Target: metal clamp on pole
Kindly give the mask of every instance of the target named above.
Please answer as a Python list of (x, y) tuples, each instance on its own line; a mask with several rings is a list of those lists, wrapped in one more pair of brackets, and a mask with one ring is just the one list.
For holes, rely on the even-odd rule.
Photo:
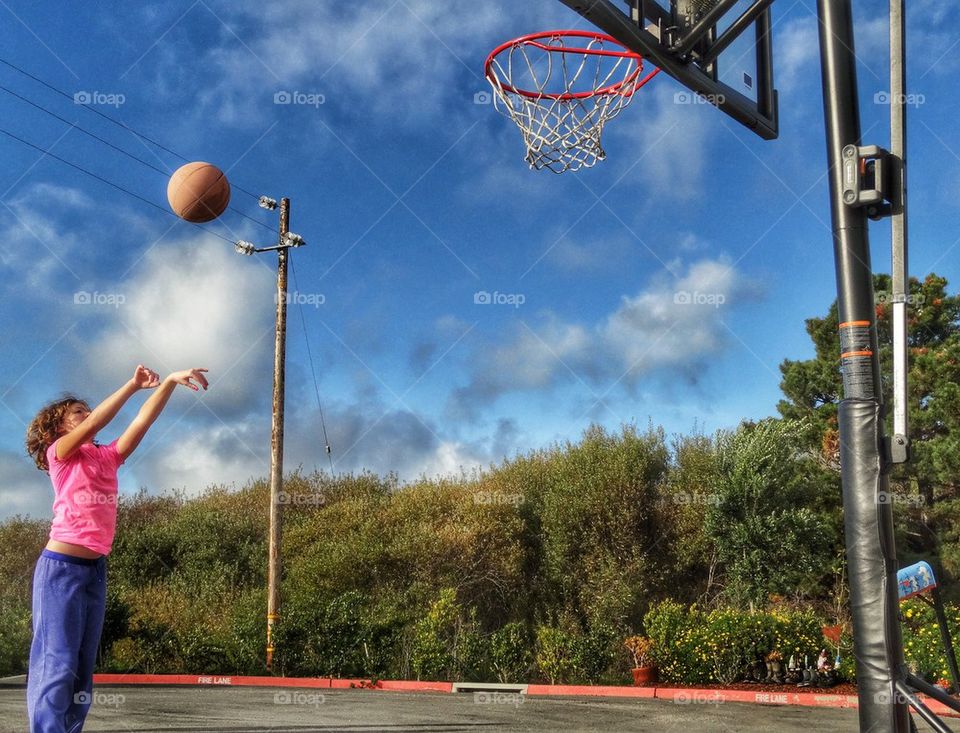
[(867, 216), (873, 219), (878, 219), (891, 215), (890, 196), (889, 165), (890, 153), (877, 145), (865, 146), (858, 146), (851, 144), (844, 147), (842, 151), (843, 167), (843, 200), (846, 205), (856, 207), (866, 207)]

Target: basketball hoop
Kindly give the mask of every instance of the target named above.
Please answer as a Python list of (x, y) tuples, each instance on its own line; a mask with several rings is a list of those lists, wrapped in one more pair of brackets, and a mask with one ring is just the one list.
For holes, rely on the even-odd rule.
[(588, 167), (605, 158), (600, 138), (604, 125), (630, 103), (635, 92), (661, 70), (656, 69), (642, 77), (644, 59), (608, 35), (586, 31), (566, 30), (542, 32), (521, 37), (503, 44), (492, 51), (486, 60), (485, 75), (493, 90), (495, 107), (514, 121), (521, 130), (527, 150), (526, 159), (532, 169), (548, 168), (556, 173)]

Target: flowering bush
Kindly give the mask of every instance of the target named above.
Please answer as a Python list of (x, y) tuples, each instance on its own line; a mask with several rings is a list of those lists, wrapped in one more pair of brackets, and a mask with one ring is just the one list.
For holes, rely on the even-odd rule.
[(748, 612), (723, 608), (707, 612), (693, 606), (686, 608), (673, 601), (666, 601), (652, 608), (645, 617), (644, 624), (654, 644), (654, 657), (662, 680), (689, 683), (731, 683), (741, 678), (747, 666), (776, 652), (786, 661), (792, 656), (799, 661), (806, 657), (815, 659), (823, 645), (821, 632), (822, 620), (810, 611), (788, 611)]
[[(950, 677), (945, 651), (941, 639), (938, 622), (933, 608), (917, 598), (911, 598), (901, 603), (902, 629), (905, 657), (908, 667), (930, 682), (935, 682), (939, 679)], [(960, 633), (960, 609), (951, 604), (944, 607), (948, 628), (955, 643)]]

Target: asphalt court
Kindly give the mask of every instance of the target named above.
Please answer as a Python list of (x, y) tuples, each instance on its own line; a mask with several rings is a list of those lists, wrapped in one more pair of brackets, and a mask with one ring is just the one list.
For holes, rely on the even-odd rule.
[[(344, 733), (481, 733), (485, 731), (600, 731), (607, 733), (626, 731), (681, 731), (685, 733), (723, 733), (737, 731), (776, 731), (780, 733), (822, 731), (857, 731), (858, 721), (856, 710), (729, 703), (678, 704), (668, 700), (625, 698), (522, 696), (510, 694), (441, 693), (225, 687), (97, 686), (84, 731), (103, 733), (158, 733), (192, 731), (199, 733), (308, 733), (312, 731)], [(0, 733), (22, 733), (27, 731), (24, 687), (0, 689)], [(931, 730), (918, 720), (918, 731)]]

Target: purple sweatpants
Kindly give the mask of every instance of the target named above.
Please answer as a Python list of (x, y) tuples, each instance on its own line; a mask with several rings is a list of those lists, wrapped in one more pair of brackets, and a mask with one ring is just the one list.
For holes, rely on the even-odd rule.
[(44, 549), (36, 565), (33, 589), (33, 637), (30, 655), (27, 690), (28, 717), (31, 733), (77, 733), (81, 731), (93, 697), (92, 676), (104, 619), (106, 590), (106, 562), (104, 557), (94, 560), (73, 557)]

